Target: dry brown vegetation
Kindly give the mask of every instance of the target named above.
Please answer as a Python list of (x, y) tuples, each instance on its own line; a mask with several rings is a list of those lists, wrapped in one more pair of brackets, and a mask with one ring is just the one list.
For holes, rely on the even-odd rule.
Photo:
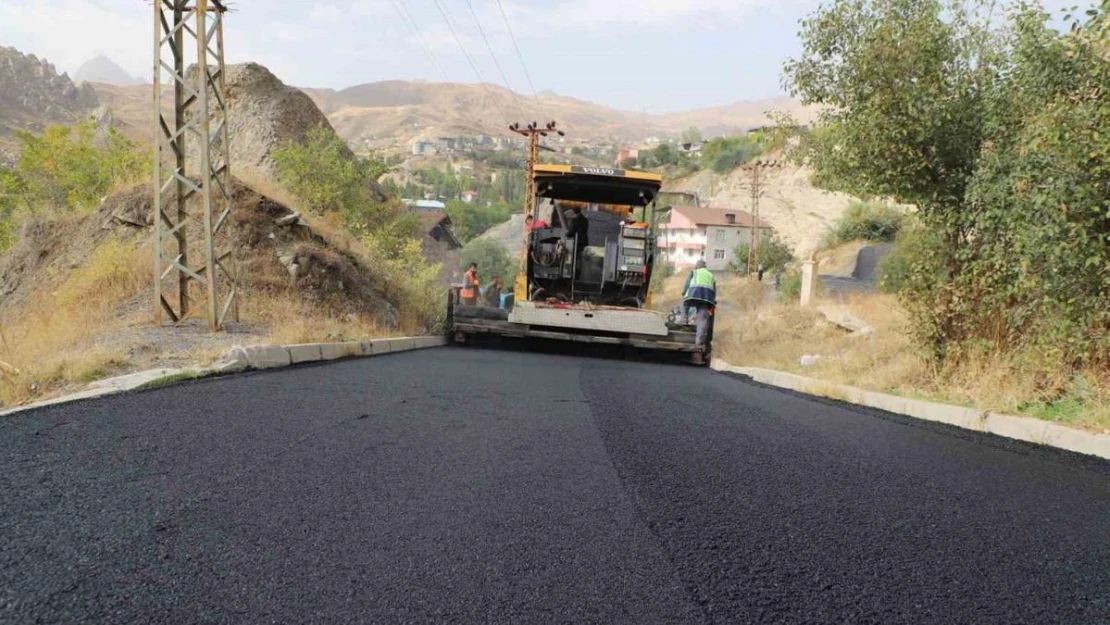
[[(114, 192), (100, 209), (87, 215), (60, 219), (50, 214), (30, 226), (18, 246), (0, 260), (1, 286), (8, 294), (0, 304), (0, 406), (10, 406), (66, 392), (100, 378), (151, 367), (209, 365), (235, 344), (335, 341), (397, 335), (415, 331), (416, 322), (399, 313), (379, 294), (375, 272), (363, 264), (362, 243), (325, 217), (308, 217), (309, 227), (277, 228), (274, 219), (290, 213), (286, 203), (297, 206), (296, 200), (275, 186), (258, 184), (265, 192), (237, 184), (234, 218), (242, 272), (246, 277), (241, 302), (242, 321), (225, 332), (209, 333), (203, 320), (191, 319), (176, 328), (155, 326), (153, 316), (150, 230), (142, 224), (150, 210), (149, 189), (144, 185)], [(280, 253), (300, 257), (306, 272), (294, 279), (279, 261)]]
[[(800, 374), (838, 384), (942, 402), (964, 405), (1004, 413), (1030, 416), (1090, 429), (1110, 432), (1110, 375), (1093, 369), (1078, 376), (1064, 376), (1062, 368), (1049, 366), (1036, 354), (986, 355), (936, 370), (908, 334), (909, 320), (895, 296), (882, 294), (857, 295), (837, 304), (846, 305), (855, 315), (871, 324), (876, 331), (867, 337), (850, 337), (848, 332), (830, 323), (817, 309), (801, 309), (796, 302), (783, 303), (765, 298), (766, 288), (751, 282), (738, 284), (725, 281), (715, 332), (715, 356), (735, 366), (755, 366)], [(804, 366), (800, 363), (803, 355), (820, 356), (814, 364)], [(668, 290), (677, 293), (682, 281)]]
[(86, 383), (121, 369), (129, 363), (126, 354), (121, 348), (90, 345), (89, 339), (111, 325), (118, 306), (151, 282), (151, 273), (141, 248), (132, 242), (111, 239), (94, 249), (87, 263), (65, 275), (49, 279), (0, 325), (0, 360), (6, 364), (0, 372), (0, 405), (11, 405), (39, 395), (46, 395), (75, 383)]

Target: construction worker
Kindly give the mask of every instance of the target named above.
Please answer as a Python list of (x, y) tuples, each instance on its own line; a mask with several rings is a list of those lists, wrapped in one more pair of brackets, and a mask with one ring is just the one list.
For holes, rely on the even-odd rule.
[(529, 232), (533, 231), (535, 229), (545, 229), (549, 227), (542, 219), (538, 220), (534, 220), (533, 215), (528, 215), (525, 220), (526, 231)]
[(463, 287), (460, 291), (460, 298), (463, 305), (472, 306), (477, 305), (480, 283), (477, 272), (477, 264), (472, 262), (469, 266), (463, 277)]
[(504, 285), (501, 279), (498, 275), (493, 275), (490, 286), (487, 289), (485, 294), (486, 304), (491, 307), (496, 308), (501, 308), (501, 297)]
[(564, 236), (564, 240), (575, 239), (575, 271), (579, 271), (584, 250), (589, 243), (588, 231), (589, 229), (589, 221), (583, 213), (582, 209), (578, 206), (574, 206), (571, 211), (571, 216)]
[(704, 346), (708, 329), (709, 318), (712, 313), (716, 303), (716, 283), (714, 275), (706, 268), (706, 263), (705, 259), (699, 259), (696, 264), (695, 269), (688, 275), (684, 285), (683, 296), (683, 312), (694, 308), (696, 323), (695, 345), (700, 347)]

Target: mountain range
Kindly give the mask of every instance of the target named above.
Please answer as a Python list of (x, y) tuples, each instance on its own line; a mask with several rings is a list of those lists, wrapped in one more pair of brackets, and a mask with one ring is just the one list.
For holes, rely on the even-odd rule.
[(815, 117), (815, 110), (785, 96), (668, 114), (648, 114), (617, 109), (571, 97), (545, 92), (532, 96), (521, 95), (499, 86), (417, 81), (380, 81), (339, 90), (303, 89), (329, 118), (340, 134), (353, 144), (391, 139), (409, 139), (419, 136), (468, 132), (500, 133), (509, 123), (554, 120), (573, 137), (633, 141), (652, 136), (675, 136), (695, 126), (707, 137), (744, 131), (768, 124), (767, 112), (773, 110), (789, 113), (802, 123), (810, 123)]
[[(556, 120), (570, 140), (601, 141), (628, 144), (652, 137), (676, 137), (689, 127), (697, 127), (705, 137), (740, 132), (769, 123), (766, 113), (773, 110), (789, 113), (802, 123), (812, 122), (817, 112), (786, 96), (667, 114), (651, 114), (622, 110), (547, 91), (529, 97), (496, 85), (392, 80), (363, 84), (340, 90), (301, 88), (323, 112), (341, 136), (353, 146), (377, 149), (405, 149), (411, 139), (469, 134), (506, 135), (509, 123)], [(98, 103), (111, 111), (114, 122), (124, 133), (149, 142), (153, 137), (149, 103), (150, 84), (139, 82), (107, 57), (97, 57), (84, 64), (76, 73), (72, 83), (66, 78), (55, 79), (80, 86), (80, 90), (96, 92), (81, 98), (81, 103), (91, 109)], [(9, 49), (7, 54), (18, 61), (9, 61), (9, 67), (46, 63)], [(19, 92), (26, 89), (26, 79), (11, 85), (0, 84), (0, 92)], [(72, 91), (62, 98), (71, 109)], [(27, 116), (29, 107), (23, 107), (21, 114)], [(0, 113), (0, 128), (5, 121)]]

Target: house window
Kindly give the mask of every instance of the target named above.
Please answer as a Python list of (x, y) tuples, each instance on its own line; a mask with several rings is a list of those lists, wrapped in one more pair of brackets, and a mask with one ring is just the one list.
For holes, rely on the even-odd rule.
[(714, 259), (721, 260), (725, 259), (725, 250), (721, 250), (719, 249), (714, 251)]
[(716, 238), (717, 242), (721, 242), (725, 241), (726, 234), (726, 230), (720, 229), (716, 231)]

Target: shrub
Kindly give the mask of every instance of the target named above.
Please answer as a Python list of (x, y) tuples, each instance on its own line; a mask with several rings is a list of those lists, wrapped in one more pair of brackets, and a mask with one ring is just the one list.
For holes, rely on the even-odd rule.
[(441, 264), (429, 263), (423, 252), (422, 243), (418, 238), (397, 232), (403, 222), (399, 220), (393, 227), (366, 234), (361, 238), (368, 251), (368, 263), (382, 272), (385, 283), (385, 294), (398, 308), (402, 330), (410, 332), (429, 332), (435, 329), (445, 315), (443, 303), (445, 291), (440, 287), (438, 280)]
[(744, 137), (724, 137), (711, 140), (702, 146), (702, 166), (710, 169), (719, 174), (727, 174), (737, 167), (746, 163), (760, 154), (764, 151), (764, 147), (757, 136), (748, 136)]
[(309, 131), (303, 141), (289, 141), (273, 154), (280, 180), (312, 209), (322, 213), (331, 212), (340, 214), (345, 225), (353, 232), (363, 229), (375, 229), (394, 217), (398, 211), (397, 207), (381, 201), (372, 194), (374, 181), (381, 168), (380, 162), (356, 158), (340, 137), (328, 125), (320, 124)]
[(71, 210), (91, 210), (115, 186), (136, 181), (146, 172), (145, 161), (132, 142), (110, 128), (101, 146), (95, 145), (96, 127), (92, 122), (81, 122), (72, 127), (50, 126), (40, 135), (24, 132), (17, 133), (20, 143), (20, 156), (15, 172), (20, 181), (19, 186), (25, 205), (33, 211), (43, 206)]
[(931, 245), (936, 244), (926, 239), (930, 234), (921, 227), (909, 221), (907, 225), (901, 229), (891, 251), (881, 260), (878, 268), (879, 286), (880, 290), (887, 293), (900, 293), (910, 285), (916, 264), (924, 262), (927, 258), (927, 251)]
[(796, 301), (800, 298), (802, 282), (802, 278), (800, 270), (793, 268), (785, 273), (781, 278), (779, 289), (779, 299), (784, 302)]
[(886, 204), (871, 202), (853, 202), (830, 231), (826, 233), (823, 243), (824, 247), (829, 248), (852, 241), (863, 240), (877, 242), (891, 242), (895, 240), (905, 221), (905, 214), (897, 209)]
[[(770, 238), (766, 238), (759, 243), (756, 252), (756, 266), (763, 265), (767, 273), (772, 274), (783, 271), (796, 260), (791, 247), (776, 234)], [(730, 270), (739, 275), (748, 275), (748, 268), (747, 264), (750, 248), (749, 243), (743, 243), (737, 247), (734, 253), (734, 259), (730, 264)]]

